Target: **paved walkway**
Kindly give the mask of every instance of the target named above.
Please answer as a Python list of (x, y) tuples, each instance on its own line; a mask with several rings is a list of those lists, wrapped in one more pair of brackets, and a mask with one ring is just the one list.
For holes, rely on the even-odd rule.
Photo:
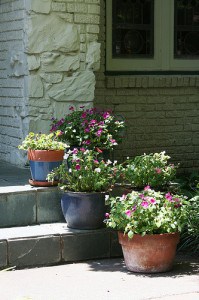
[(178, 258), (174, 266), (173, 271), (166, 273), (150, 275), (144, 274), (137, 274), (128, 272), (124, 264), (123, 259), (111, 259), (90, 261), (50, 267), (11, 271), (0, 272), (0, 286), (1, 300), (71, 300), (137, 300), (159, 299), (166, 300), (199, 300), (199, 263), (194, 259), (189, 260)]

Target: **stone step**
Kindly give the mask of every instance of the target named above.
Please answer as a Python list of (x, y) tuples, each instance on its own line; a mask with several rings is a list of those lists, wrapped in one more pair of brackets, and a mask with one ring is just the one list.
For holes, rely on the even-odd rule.
[(81, 230), (69, 229), (66, 223), (49, 223), (51, 224), (46, 224), (8, 228), (0, 228), (0, 268), (19, 267), (17, 268), (32, 267), (58, 264), (100, 258), (107, 258), (120, 256), (122, 255), (121, 248), (118, 242), (116, 233), (109, 229), (104, 228), (96, 230)]
[(0, 187), (0, 227), (22, 226), (29, 225), (44, 223), (62, 222), (64, 220), (60, 204), (61, 194), (60, 190), (56, 187), (39, 188), (33, 187), (29, 185), (25, 185), (21, 186)]

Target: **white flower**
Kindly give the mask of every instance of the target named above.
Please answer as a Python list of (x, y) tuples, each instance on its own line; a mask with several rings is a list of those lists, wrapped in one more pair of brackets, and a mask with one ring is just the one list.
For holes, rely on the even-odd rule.
[(99, 168), (95, 168), (94, 171), (98, 173), (102, 172), (101, 171), (101, 169)]
[(75, 128), (72, 132), (76, 133), (76, 129)]
[(105, 195), (105, 201), (107, 201), (108, 200), (110, 196), (109, 195)]
[(107, 165), (112, 164), (112, 163), (108, 158)]
[(117, 164), (117, 160), (114, 160), (113, 165), (115, 166)]
[(72, 169), (70, 167), (69, 170), (68, 170), (70, 174), (72, 171)]

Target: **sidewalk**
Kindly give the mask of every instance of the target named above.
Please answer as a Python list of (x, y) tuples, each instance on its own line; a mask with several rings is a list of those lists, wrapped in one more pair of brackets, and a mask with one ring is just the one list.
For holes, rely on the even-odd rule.
[(107, 300), (146, 300), (151, 299), (174, 300), (199, 300), (199, 264), (195, 259), (187, 260), (184, 258), (177, 258), (173, 271), (165, 273), (153, 274), (138, 274), (128, 272), (124, 264), (123, 259), (108, 259), (89, 261), (58, 266), (30, 269), (20, 270), (14, 271), (0, 272), (0, 287), (2, 300), (64, 300)]

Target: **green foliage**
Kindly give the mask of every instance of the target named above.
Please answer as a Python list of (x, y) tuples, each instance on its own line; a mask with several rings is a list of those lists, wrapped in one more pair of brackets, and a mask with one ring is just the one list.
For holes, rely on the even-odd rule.
[(107, 214), (107, 218), (105, 222), (107, 226), (128, 234), (129, 238), (132, 238), (134, 234), (139, 234), (143, 235), (148, 234), (157, 234), (175, 232), (181, 232), (183, 227), (187, 222), (190, 209), (190, 204), (183, 195), (173, 195), (169, 192), (165, 193), (153, 190), (149, 187), (147, 187), (141, 192), (134, 191), (121, 197), (114, 197), (109, 199), (110, 207), (110, 214)]
[(30, 132), (26, 137), (22, 143), (22, 144), (18, 146), (19, 149), (26, 150), (30, 149), (35, 150), (63, 150), (67, 148), (65, 147), (68, 147), (65, 143), (58, 141), (59, 131), (56, 131), (58, 132), (48, 134), (36, 133)]
[(137, 156), (133, 159), (129, 159), (124, 163), (123, 174), (123, 180), (127, 183), (134, 187), (143, 188), (148, 185), (154, 188), (161, 188), (167, 185), (175, 178), (176, 172), (176, 167), (172, 164), (168, 164), (168, 160), (171, 158), (167, 155), (165, 155), (165, 151), (161, 152), (152, 154), (146, 154), (139, 156)]
[(74, 107), (70, 107), (71, 113), (68, 114), (63, 118), (59, 120), (53, 118), (51, 132), (55, 131), (60, 130), (61, 133), (59, 139), (70, 144), (70, 146), (83, 146), (89, 149), (93, 149), (97, 147), (104, 149), (112, 149), (116, 145), (122, 141), (122, 133), (124, 129), (124, 122), (117, 119), (118, 118), (107, 111), (99, 111), (94, 108), (84, 110), (83, 108), (80, 110), (75, 110)]
[(64, 190), (68, 190), (78, 192), (95, 192), (108, 191), (114, 184), (116, 180), (116, 162), (112, 163), (110, 160), (106, 161), (106, 162), (99, 157), (100, 153), (90, 150), (83, 148), (78, 149), (76, 148), (72, 151), (68, 151), (69, 156), (68, 159), (68, 163), (69, 167), (64, 163), (58, 168), (48, 175), (48, 180), (51, 181), (56, 177), (58, 177), (61, 183), (59, 184), (60, 188)]

